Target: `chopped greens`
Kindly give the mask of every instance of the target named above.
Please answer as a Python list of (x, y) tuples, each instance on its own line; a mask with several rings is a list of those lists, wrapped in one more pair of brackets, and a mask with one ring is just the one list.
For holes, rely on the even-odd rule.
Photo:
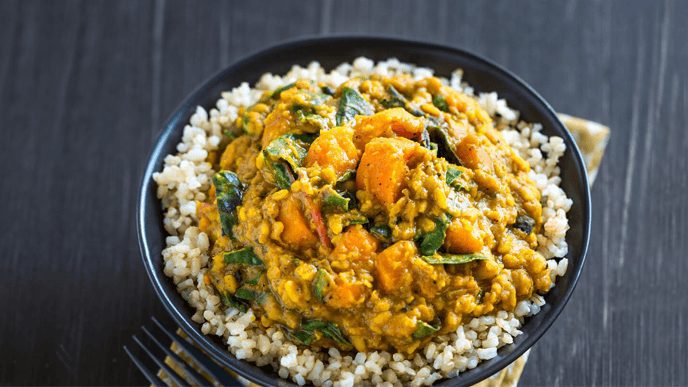
[(436, 327), (429, 324), (423, 321), (419, 321), (417, 324), (416, 329), (412, 335), (413, 339), (421, 339), (431, 335), (438, 331), (441, 327), (441, 324), (438, 322)]
[(446, 175), (446, 181), (448, 185), (454, 185), (453, 183), (455, 182), (462, 173), (458, 168), (452, 165), (450, 165), (447, 170)]
[(318, 269), (315, 277), (312, 283), (312, 291), (315, 296), (321, 303), (324, 302), (324, 289), (327, 284), (329, 280), (329, 275), (326, 270), (322, 269)]
[(387, 89), (391, 96), (390, 98), (380, 101), (380, 104), (387, 109), (398, 107), (405, 107), (407, 102), (405, 97), (392, 86)]
[(434, 254), (443, 244), (446, 236), (446, 232), (449, 223), (446, 215), (435, 219), (435, 228), (422, 236), (420, 246), (420, 251), (422, 255), (427, 256)]
[(356, 170), (348, 170), (341, 176), (337, 179), (338, 184), (339, 183), (344, 182), (348, 180), (353, 179), (356, 175)]
[(296, 118), (300, 123), (305, 124), (320, 131), (323, 130), (327, 130), (328, 126), (328, 119), (315, 113), (308, 112), (303, 109), (297, 109), (295, 115), (296, 113)]
[(531, 234), (532, 230), (535, 225), (535, 220), (530, 217), (526, 215), (521, 215), (517, 217), (516, 222), (515, 222), (513, 227), (522, 231), (526, 234)]
[(357, 211), (351, 211), (347, 213), (343, 216), (342, 222), (344, 227), (351, 225), (362, 224), (367, 224), (368, 222), (368, 218), (364, 215)]
[(340, 125), (346, 122), (353, 120), (356, 115), (370, 115), (374, 113), (373, 107), (355, 90), (348, 87), (343, 87), (336, 118), (336, 124)]
[(267, 296), (266, 293), (250, 289), (244, 287), (240, 287), (242, 288), (237, 289), (233, 297), (240, 299), (253, 302), (260, 304), (264, 301), (265, 297)]
[(322, 191), (322, 211), (326, 213), (340, 212), (344, 212), (348, 211), (350, 199), (343, 196), (335, 190), (330, 186), (326, 186)]
[(291, 88), (295, 86), (295, 83), (290, 83), (286, 85), (285, 85), (274, 90), (275, 91), (271, 94), (271, 98), (275, 99), (279, 99), (282, 92)]
[(224, 253), (223, 258), (225, 264), (233, 264), (253, 266), (263, 266), (264, 264), (262, 260), (256, 255), (251, 247), (246, 247), (241, 249), (230, 252)]
[(378, 239), (384, 242), (388, 242), (391, 241), (392, 236), (392, 232), (389, 226), (385, 225), (376, 225), (371, 227), (370, 228), (369, 232)]
[(434, 97), (433, 95), (432, 101), (433, 105), (439, 109), (444, 112), (448, 112), (449, 108), (445, 98), (443, 96), (439, 95), (435, 95)]
[(455, 145), (452, 144), (451, 137), (447, 130), (446, 123), (433, 117), (428, 117), (427, 120), (428, 124), (427, 128), (431, 140), (437, 144), (438, 148), (437, 152), (438, 156), (442, 157), (451, 163), (458, 165), (462, 165), (455, 151)]
[(264, 272), (264, 270), (263, 270), (255, 277), (249, 280), (247, 280), (246, 279), (245, 284), (252, 285), (257, 285), (259, 282)]
[(488, 258), (484, 256), (479, 254), (456, 254), (436, 253), (436, 254), (422, 257), (427, 263), (434, 264), (462, 264), (478, 260), (483, 260)]
[(346, 338), (338, 326), (331, 322), (319, 320), (307, 320), (302, 323), (299, 329), (293, 330), (286, 328), (287, 336), (304, 345), (310, 345), (315, 338), (316, 331), (320, 332), (323, 336), (332, 340), (339, 344), (346, 345), (351, 345), (350, 341)]
[(244, 189), (243, 185), (239, 180), (237, 175), (231, 171), (223, 170), (214, 175), (212, 179), (215, 187), (218, 212), (219, 212), (223, 235), (233, 237), (232, 228), (238, 224), (238, 219), (236, 209), (242, 202)]
[(242, 302), (238, 300), (233, 296), (227, 293), (223, 292), (219, 292), (221, 301), (224, 305), (228, 307), (232, 307), (238, 310), (243, 313), (247, 311), (248, 309), (247, 305)]
[(263, 151), (264, 158), (269, 166), (271, 167), (275, 183), (279, 188), (286, 189), (290, 187), (293, 180), (293, 170), (301, 166), (303, 160), (307, 155), (309, 144), (315, 138), (311, 135), (305, 135), (287, 134), (277, 138), (268, 144)]
[(335, 89), (331, 88), (333, 87), (326, 86), (322, 86), (321, 89), (322, 93), (327, 94), (325, 95), (333, 96), (335, 93)]

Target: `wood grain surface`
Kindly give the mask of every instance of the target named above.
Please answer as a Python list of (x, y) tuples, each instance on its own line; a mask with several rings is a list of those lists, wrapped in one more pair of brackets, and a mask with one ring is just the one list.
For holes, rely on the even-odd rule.
[(0, 384), (141, 384), (145, 382), (121, 349), (150, 315), (165, 316), (140, 263), (134, 220), (136, 194), (145, 159), (164, 119), (200, 81), (240, 57), (284, 40), (301, 36), (340, 33), (383, 34), (449, 44), (483, 54), (515, 72), (541, 93), (557, 110), (606, 123), (612, 128), (612, 138), (593, 192), (593, 236), (587, 264), (570, 304), (543, 339), (533, 349), (521, 385), (688, 385), (688, 258), (688, 157), (688, 1), (363, 1), (77, 1), (0, 0), (0, 204), (0, 250), (2, 254)]

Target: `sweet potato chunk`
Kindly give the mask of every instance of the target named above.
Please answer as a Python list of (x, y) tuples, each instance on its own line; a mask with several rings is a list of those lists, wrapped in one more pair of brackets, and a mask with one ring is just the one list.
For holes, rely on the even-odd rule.
[(445, 248), (448, 252), (453, 253), (462, 254), (473, 253), (481, 250), (483, 246), (483, 243), (474, 227), (467, 222), (458, 219), (454, 219), (447, 229), (444, 245)]
[(346, 281), (339, 276), (336, 276), (332, 284), (331, 284), (327, 299), (328, 306), (336, 308), (348, 308), (361, 303), (365, 300), (364, 293), (365, 295), (365, 287), (362, 283)]
[(409, 166), (413, 166), (426, 151), (417, 142), (401, 138), (375, 138), (367, 144), (358, 169), (356, 179), (357, 188), (368, 192), (377, 200), (383, 204), (388, 205), (392, 204), (398, 200), (403, 189), (406, 185), (406, 178), (409, 170)]
[(308, 248), (315, 246), (319, 242), (317, 238), (311, 230), (309, 224), (300, 207), (300, 202), (294, 196), (290, 195), (285, 199), (280, 202), (280, 209), (278, 219), (284, 226), (281, 236), (282, 241), (289, 247)]
[(464, 165), (472, 169), (477, 169), (492, 170), (492, 161), (490, 157), (483, 147), (481, 147), (480, 142), (477, 136), (470, 134), (461, 140), (461, 141), (456, 147), (456, 151), (457, 155), (463, 164)]
[(331, 130), (321, 132), (320, 136), (312, 143), (305, 159), (305, 166), (311, 166), (318, 163), (322, 168), (331, 166), (339, 176), (350, 170), (355, 168), (360, 158), (361, 152), (353, 143), (353, 137), (354, 133), (353, 129), (344, 126), (340, 127), (336, 127)]
[(425, 127), (423, 119), (415, 116), (409, 113), (403, 108), (392, 108), (377, 113), (371, 116), (360, 116), (355, 127), (354, 142), (359, 149), (363, 149), (368, 142), (377, 137), (388, 137), (399, 136), (411, 139), (420, 139), (422, 133)]
[(332, 254), (335, 259), (344, 259), (352, 261), (362, 261), (370, 259), (376, 252), (379, 244), (378, 240), (364, 228), (360, 225), (355, 225), (342, 234), (334, 240), (334, 249)]
[(376, 256), (375, 263), (375, 277), (381, 289), (385, 292), (389, 293), (396, 290), (402, 291), (410, 285), (412, 281), (411, 268), (413, 259), (417, 254), (417, 250), (415, 244), (411, 241), (399, 241), (384, 250)]

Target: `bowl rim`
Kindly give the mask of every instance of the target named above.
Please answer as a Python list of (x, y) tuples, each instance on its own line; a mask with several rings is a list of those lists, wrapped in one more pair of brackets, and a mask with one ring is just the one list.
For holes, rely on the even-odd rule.
[[(198, 324), (174, 305), (171, 297), (182, 297), (175, 291), (172, 296), (164, 291), (162, 281), (171, 281), (154, 262), (152, 254), (160, 254), (151, 251), (148, 241), (150, 232), (146, 224), (147, 212), (152, 211), (162, 211), (161, 207), (151, 208), (147, 202), (149, 190), (154, 183), (151, 176), (160, 169), (157, 163), (164, 148), (170, 140), (179, 141), (176, 135), (171, 139), (181, 119), (182, 127), (188, 122), (188, 108), (202, 98), (212, 87), (234, 71), (260, 55), (279, 50), (293, 50), (301, 47), (328, 43), (369, 42), (411, 46), (468, 58), (490, 68), (515, 82), (520, 89), (540, 104), (558, 136), (562, 136), (575, 161), (578, 183), (583, 186), (582, 209), (582, 242), (576, 270), (566, 274), (570, 279), (570, 283), (559, 302), (553, 305), (548, 303), (551, 308), (550, 315), (542, 321), (534, 332), (517, 343), (510, 345), (511, 349), (507, 354), (482, 362), (475, 369), (467, 370), (451, 378), (443, 379), (434, 385), (471, 385), (489, 377), (510, 364), (534, 345), (552, 325), (567, 304), (577, 284), (586, 260), (591, 232), (591, 199), (587, 171), (577, 144), (548, 102), (543, 98), (527, 83), (510, 71), (492, 61), (465, 49), (419, 40), (377, 35), (354, 34), (307, 36), (286, 40), (252, 52), (240, 58), (207, 78), (181, 101), (164, 123), (148, 156), (139, 188), (136, 212), (136, 226), (141, 257), (154, 290), (164, 307), (186, 334), (215, 359), (241, 376), (253, 382), (269, 385), (276, 384), (294, 386), (290, 381), (269, 375), (254, 364), (236, 359), (225, 346), (221, 349), (209, 336), (202, 333)], [(527, 325), (527, 320), (521, 329)]]

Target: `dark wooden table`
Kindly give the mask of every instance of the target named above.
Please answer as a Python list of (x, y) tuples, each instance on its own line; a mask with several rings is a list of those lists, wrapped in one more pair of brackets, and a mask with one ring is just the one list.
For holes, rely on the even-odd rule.
[(163, 120), (189, 91), (211, 74), (244, 55), (289, 38), (336, 33), (372, 33), (420, 39), (466, 48), (494, 59), (532, 84), (557, 110), (609, 124), (613, 135), (593, 192), (593, 236), (587, 264), (573, 298), (561, 317), (534, 349), (522, 380), (522, 385), (665, 385), (688, 384), (688, 257), (688, 126), (688, 1), (509, 1), (473, 2), (392, 0), (388, 1), (45, 1), (1, 0), (0, 5), (0, 204), (1, 301), (3, 314), (0, 324), (0, 384), (141, 384), (145, 382), (123, 353), (122, 346), (150, 315), (164, 315), (140, 263), (134, 220), (136, 194), (144, 162)]

